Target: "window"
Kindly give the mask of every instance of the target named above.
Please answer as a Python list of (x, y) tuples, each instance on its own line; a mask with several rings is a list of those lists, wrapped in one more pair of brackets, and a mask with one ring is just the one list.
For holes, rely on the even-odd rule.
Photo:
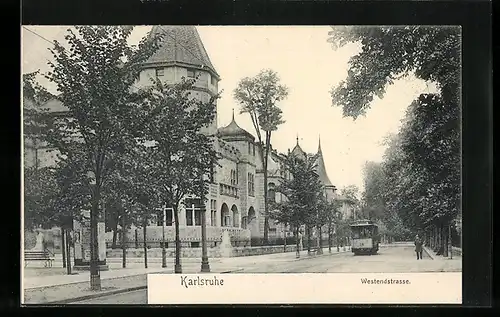
[(252, 154), (252, 150), (251, 146), (252, 146), (250, 142), (248, 144), (248, 153), (249, 155)]
[(276, 198), (275, 185), (274, 183), (269, 183), (268, 186), (268, 201), (271, 202), (276, 202)]
[(215, 77), (213, 76), (211, 76), (211, 83), (213, 86), (217, 85), (217, 81)]
[(209, 174), (210, 180), (211, 183), (215, 183), (215, 169), (213, 165), (211, 165)]
[(199, 248), (200, 246), (200, 242), (191, 242), (191, 248)]
[(236, 174), (235, 170), (231, 170), (230, 173), (230, 181), (231, 185), (235, 185), (236, 183)]
[(202, 214), (202, 213), (200, 209), (196, 209), (198, 210), (195, 210), (195, 225), (197, 226), (201, 226)]
[(224, 216), (224, 227), (229, 227), (230, 225), (230, 221), (231, 223), (230, 218), (230, 217), (231, 216), (228, 215)]
[(157, 68), (156, 70), (155, 68), (156, 77), (160, 77), (164, 76), (164, 68)]
[(243, 229), (247, 229), (247, 216), (243, 216), (245, 217), (242, 217), (242, 221), (241, 226)]
[(253, 156), (255, 156), (255, 144), (253, 144)]
[(255, 195), (254, 190), (254, 175), (252, 173), (248, 173), (248, 193), (250, 196), (254, 196)]
[(186, 225), (189, 226), (200, 226), (201, 224), (201, 215), (200, 204), (198, 200), (192, 199), (187, 199), (185, 203), (186, 209)]
[[(173, 224), (173, 209), (171, 208), (166, 208), (165, 214), (166, 222), (165, 226), (172, 226)], [(164, 212), (163, 210), (159, 210), (157, 214), (158, 215), (157, 218), (158, 219), (157, 224), (159, 226), (163, 226)]]
[(193, 226), (193, 212), (192, 207), (187, 207), (186, 205), (186, 225), (189, 226)]
[(196, 76), (196, 71), (193, 69), (187, 69), (187, 74), (188, 78), (195, 78)]
[(216, 226), (216, 212), (217, 208), (216, 204), (216, 200), (211, 200), (211, 207), (210, 205), (211, 211), (210, 225), (214, 227)]

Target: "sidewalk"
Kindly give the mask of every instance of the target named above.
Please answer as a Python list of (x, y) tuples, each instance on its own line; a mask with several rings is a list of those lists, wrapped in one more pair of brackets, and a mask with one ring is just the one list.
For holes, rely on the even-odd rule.
[[(37, 277), (26, 277), (24, 280), (24, 304), (61, 304), (66, 303), (125, 292), (141, 289), (146, 289), (147, 285), (147, 275), (153, 273), (174, 274), (173, 263), (168, 263), (167, 268), (163, 269), (160, 265), (146, 269), (142, 268), (111, 269), (107, 271), (100, 272), (101, 280), (101, 291), (97, 292), (90, 290), (89, 279), (90, 273), (87, 271), (80, 271), (75, 275), (53, 275)], [(211, 263), (211, 272), (216, 273), (227, 273), (238, 270), (238, 268), (215, 263)], [(200, 273), (200, 269), (201, 263), (182, 264), (183, 274), (191, 274)]]
[[(148, 269), (144, 268), (143, 262), (134, 262), (127, 259), (127, 268), (121, 268), (121, 259), (115, 259), (108, 263), (110, 270), (100, 272), (102, 291), (98, 292), (89, 290), (89, 271), (76, 271), (74, 275), (67, 275), (62, 267), (62, 262), (54, 264), (60, 267), (46, 268), (25, 268), (23, 281), (25, 304), (60, 304), (108, 295), (147, 288), (147, 274), (156, 273), (174, 274), (174, 259), (169, 258), (165, 269), (161, 268), (161, 258), (148, 258)], [(336, 247), (332, 247), (332, 253), (329, 253), (328, 248), (323, 248), (323, 255), (307, 255), (307, 250), (301, 252), (301, 257), (297, 259), (295, 252), (290, 252), (253, 256), (209, 259), (212, 273), (228, 273), (241, 271), (245, 267), (267, 263), (271, 263), (291, 261), (298, 261), (325, 256), (332, 256), (339, 253), (350, 252), (349, 247), (344, 251), (342, 247), (338, 253)], [(181, 260), (184, 275), (200, 273), (200, 259), (190, 258)], [(34, 271), (39, 270), (38, 274)]]
[(451, 272), (456, 271), (461, 271), (462, 269), (462, 256), (460, 255), (453, 255), (451, 259), (450, 257), (445, 257), (441, 255), (436, 255), (434, 251), (432, 251), (429, 247), (425, 246), (423, 246), (424, 252), (433, 260), (439, 262), (441, 269), (441, 271), (447, 271)]

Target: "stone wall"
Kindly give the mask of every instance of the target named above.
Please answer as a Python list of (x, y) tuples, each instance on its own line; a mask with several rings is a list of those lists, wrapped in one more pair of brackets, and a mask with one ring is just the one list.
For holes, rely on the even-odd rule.
[[(250, 231), (245, 229), (224, 227), (206, 227), (207, 241), (210, 245), (217, 245), (218, 242), (222, 241), (222, 234), (224, 231), (228, 231), (232, 241), (233, 241), (238, 245), (250, 245)], [(186, 247), (190, 247), (192, 242), (201, 243), (201, 226), (181, 226), (179, 229), (182, 245)], [(163, 226), (150, 226), (146, 228), (146, 243), (152, 247), (161, 245), (160, 244), (163, 240)], [(165, 229), (165, 240), (169, 245), (175, 242), (175, 226), (167, 226)], [(135, 229), (131, 229), (127, 231), (126, 236), (127, 245), (135, 244)], [(144, 240), (143, 229), (138, 227), (137, 232), (137, 242), (142, 246)], [(106, 242), (109, 246), (112, 242), (112, 232), (106, 232)], [(121, 243), (118, 236), (117, 244)]]
[[(247, 247), (236, 247), (232, 248), (232, 257), (252, 256), (257, 255), (271, 254), (287, 252), (296, 252), (296, 245), (286, 245), (286, 252), (283, 245), (279, 245), (277, 246)], [(181, 248), (181, 258), (201, 258), (202, 252), (202, 248)], [(140, 258), (144, 257), (144, 251), (141, 247), (140, 249), (127, 249), (127, 257), (131, 257)], [(207, 248), (208, 258), (218, 258), (222, 257), (221, 251), (217, 246), (212, 248)], [(148, 250), (148, 257), (155, 258), (161, 258), (162, 254), (162, 248), (152, 248)], [(107, 258), (122, 258), (122, 250), (117, 249), (113, 250), (107, 249)], [(175, 258), (175, 248), (167, 248), (167, 258)]]

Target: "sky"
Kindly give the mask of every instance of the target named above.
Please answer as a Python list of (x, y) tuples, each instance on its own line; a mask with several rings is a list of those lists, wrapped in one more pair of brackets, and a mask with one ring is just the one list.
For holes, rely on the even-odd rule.
[[(272, 136), (273, 147), (284, 154), (295, 146), (297, 137), (303, 150), (312, 153), (317, 153), (319, 136), (327, 172), (332, 183), (339, 188), (355, 184), (362, 192), (363, 186), (362, 168), (366, 161), (381, 161), (386, 147), (382, 143), (386, 135), (397, 132), (407, 107), (419, 94), (433, 90), (432, 86), (412, 76), (398, 80), (387, 88), (383, 98), (374, 100), (366, 115), (355, 120), (342, 117), (342, 108), (333, 104), (330, 93), (331, 89), (346, 78), (349, 59), (361, 50), (358, 44), (350, 44), (335, 51), (327, 41), (330, 26), (197, 26), (198, 31), (213, 65), (221, 77), (218, 88), (223, 91), (217, 107), (219, 128), (229, 124), (234, 110), (236, 122), (243, 128), (255, 135), (255, 131), (248, 114), (240, 114), (240, 107), (234, 99), (232, 93), (242, 78), (255, 76), (263, 69), (271, 69), (277, 72), (281, 81), (289, 90), (288, 98), (279, 104), (285, 121)], [(48, 49), (53, 45), (47, 41), (57, 40), (63, 42), (68, 26), (24, 26), (22, 30), (22, 74), (39, 70), (43, 73), (49, 70), (47, 62), (53, 58)], [(137, 26), (131, 36), (129, 44), (136, 44), (150, 30), (151, 26)], [(40, 82), (54, 93), (56, 88), (40, 77)]]

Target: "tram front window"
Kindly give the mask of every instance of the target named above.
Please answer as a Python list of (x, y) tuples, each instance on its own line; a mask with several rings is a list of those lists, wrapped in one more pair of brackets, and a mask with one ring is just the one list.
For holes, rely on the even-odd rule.
[(370, 238), (371, 236), (371, 228), (359, 228), (353, 232), (353, 235), (354, 239), (363, 239)]

